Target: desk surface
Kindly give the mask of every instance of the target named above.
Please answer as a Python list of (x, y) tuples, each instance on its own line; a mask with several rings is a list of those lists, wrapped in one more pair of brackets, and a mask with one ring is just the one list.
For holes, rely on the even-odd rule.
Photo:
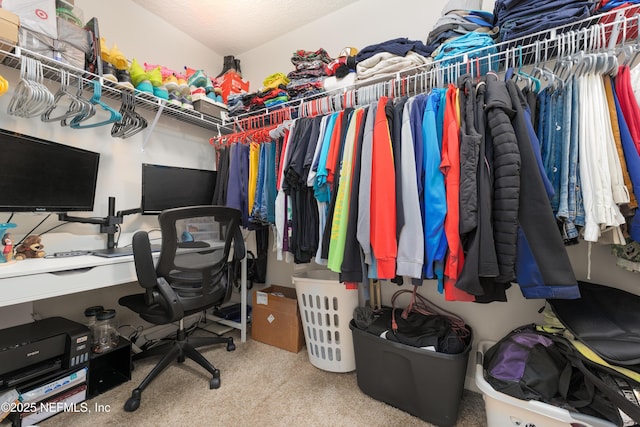
[[(0, 264), (0, 307), (7, 306), (107, 287), (136, 281), (137, 279), (132, 255), (108, 258), (90, 255), (82, 255), (73, 257), (57, 258), (46, 258), (28, 259), (7, 264)], [(246, 257), (242, 263), (241, 296), (243, 312), (245, 312), (247, 299), (246, 284)], [(243, 342), (246, 338), (246, 315), (243, 313), (242, 322), (234, 326), (241, 330)], [(154, 252), (154, 259), (158, 258), (160, 252)], [(69, 247), (55, 250), (70, 250)]]
[[(9, 264), (0, 264), (0, 280), (20, 276), (32, 275), (44, 273), (52, 273), (80, 269), (90, 268), (103, 265), (110, 265), (120, 263), (133, 263), (133, 257), (131, 255), (118, 257), (108, 258), (89, 255), (76, 256), (60, 258), (35, 258), (27, 259)], [(2, 300), (2, 296), (0, 296), (0, 301)]]

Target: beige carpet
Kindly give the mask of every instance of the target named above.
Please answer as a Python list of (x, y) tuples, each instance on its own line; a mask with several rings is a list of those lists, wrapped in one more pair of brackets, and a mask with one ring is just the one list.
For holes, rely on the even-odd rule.
[[(203, 354), (221, 370), (221, 388), (210, 391), (208, 373), (188, 359), (183, 365), (172, 364), (143, 392), (141, 407), (133, 413), (124, 412), (123, 406), (133, 389), (150, 370), (158, 358), (152, 358), (136, 362), (132, 380), (88, 401), (88, 407), (93, 413), (62, 413), (40, 423), (41, 427), (147, 426), (218, 426), (223, 427), (266, 426), (369, 426), (427, 426), (431, 425), (405, 412), (373, 399), (362, 392), (358, 387), (355, 373), (334, 373), (321, 370), (310, 364), (306, 348), (296, 354), (252, 340), (241, 344), (238, 331), (230, 332), (238, 346), (234, 352), (227, 352), (223, 345), (203, 349)], [(484, 404), (480, 395), (465, 390), (456, 425), (465, 427), (486, 426)], [(95, 405), (108, 408), (108, 412), (95, 413)]]

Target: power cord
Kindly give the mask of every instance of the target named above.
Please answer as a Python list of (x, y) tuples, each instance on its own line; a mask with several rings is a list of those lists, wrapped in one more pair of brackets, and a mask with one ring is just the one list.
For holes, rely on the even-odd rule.
[(17, 246), (16, 247), (21, 244), (24, 240), (42, 224), (52, 215), (50, 214), (49, 214), (34, 227), (28, 232), (26, 233), (22, 239), (15, 244)]

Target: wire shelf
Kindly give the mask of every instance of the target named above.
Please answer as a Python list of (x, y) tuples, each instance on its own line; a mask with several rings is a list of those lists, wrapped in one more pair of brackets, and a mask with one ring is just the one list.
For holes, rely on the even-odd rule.
[(412, 95), (426, 92), (432, 88), (455, 82), (460, 75), (468, 73), (476, 77), (489, 71), (503, 72), (509, 68), (517, 69), (546, 64), (561, 58), (572, 58), (581, 53), (613, 52), (619, 54), (618, 48), (630, 45), (640, 49), (640, 5), (636, 4), (589, 17), (582, 20), (495, 44), (489, 52), (487, 47), (449, 57), (420, 66), (358, 82), (351, 86), (321, 93), (283, 103), (273, 107), (247, 112), (230, 117), (230, 121), (235, 124), (236, 131), (249, 129), (274, 123), (276, 110), (286, 110), (279, 117), (291, 118), (340, 110), (346, 106), (366, 105), (382, 96)]
[[(115, 100), (121, 100), (123, 91), (128, 90), (120, 88), (117, 84), (92, 73), (52, 59), (15, 45), (12, 51), (0, 50), (0, 54), (6, 55), (3, 65), (20, 70), (23, 57), (33, 58), (42, 64), (43, 76), (46, 80), (61, 83), (61, 70), (65, 71), (76, 78), (81, 79), (83, 88), (88, 91), (92, 90), (94, 80), (100, 80), (102, 84), (102, 97)], [(156, 113), (160, 110), (162, 115), (172, 117), (180, 121), (225, 134), (233, 131), (227, 126), (223, 119), (207, 115), (195, 110), (184, 109), (146, 92), (136, 91), (134, 91), (135, 107)]]

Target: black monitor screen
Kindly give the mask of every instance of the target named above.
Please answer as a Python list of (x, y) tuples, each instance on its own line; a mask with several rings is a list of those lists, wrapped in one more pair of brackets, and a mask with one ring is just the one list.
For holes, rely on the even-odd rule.
[(210, 205), (213, 199), (216, 177), (216, 171), (195, 169), (142, 163), (142, 214), (157, 214), (166, 209), (178, 207), (201, 205)]
[(85, 150), (5, 130), (0, 129), (0, 212), (42, 212), (93, 211), (100, 153)]

